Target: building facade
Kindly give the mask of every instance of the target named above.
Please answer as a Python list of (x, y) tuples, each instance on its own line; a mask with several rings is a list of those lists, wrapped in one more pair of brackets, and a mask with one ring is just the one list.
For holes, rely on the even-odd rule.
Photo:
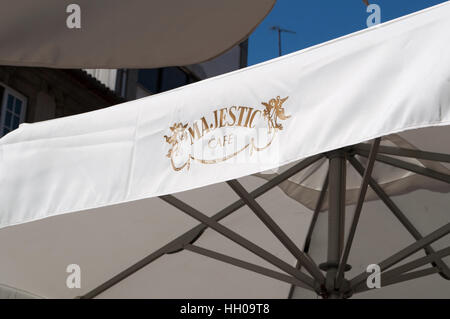
[(247, 66), (247, 41), (244, 42), (210, 61), (199, 64), (187, 66), (168, 67), (155, 69), (56, 69), (6, 66), (0, 66), (0, 136), (5, 135), (15, 129), (23, 122), (32, 123), (91, 111), (180, 87), (187, 84), (225, 73)]

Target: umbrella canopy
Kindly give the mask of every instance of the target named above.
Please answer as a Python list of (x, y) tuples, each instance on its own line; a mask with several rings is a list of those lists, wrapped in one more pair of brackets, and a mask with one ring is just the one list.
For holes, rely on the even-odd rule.
[(214, 58), (244, 40), (271, 10), (276, 0), (219, 1), (197, 0), (193, 1), (173, 0), (134, 0), (130, 1), (112, 0), (94, 1), (80, 0), (75, 3), (68, 0), (55, 1), (51, 0), (41, 0), (38, 4), (32, 0), (20, 0), (3, 7), (0, 13), (0, 65), (32, 66), (62, 68), (152, 68), (164, 66), (187, 65), (201, 62)]
[[(94, 112), (33, 124), (24, 124), (0, 140), (0, 226), (0, 253), (0, 282), (43, 297), (272, 297), (301, 296), (297, 287), (325, 297), (347, 297), (366, 290), (366, 265), (380, 262), (384, 286), (438, 273), (445, 278), (450, 278), (450, 272), (444, 258), (450, 254), (446, 236), (450, 231), (448, 210), (450, 185), (450, 147), (448, 142), (450, 114), (450, 43), (445, 41), (450, 24), (450, 3), (445, 3), (412, 15), (274, 60), (167, 92)], [(81, 289), (69, 289), (66, 285), (66, 266), (78, 264), (82, 271)], [(390, 237), (387, 229), (395, 225)], [(352, 246), (358, 253), (350, 256)]]

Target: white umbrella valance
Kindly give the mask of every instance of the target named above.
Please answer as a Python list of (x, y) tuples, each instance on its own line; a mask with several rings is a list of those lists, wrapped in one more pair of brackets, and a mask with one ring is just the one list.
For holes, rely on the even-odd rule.
[[(0, 249), (1, 283), (32, 295), (47, 297), (107, 297), (202, 298), (225, 297), (269, 298), (301, 295), (298, 288), (328, 298), (342, 298), (366, 291), (366, 265), (378, 262), (383, 272), (382, 285), (387, 286), (436, 273), (450, 279), (450, 270), (445, 260), (450, 253), (448, 242), (442, 242), (450, 232), (448, 205), (450, 186), (450, 43), (447, 39), (450, 28), (450, 6), (448, 2), (412, 15), (267, 62), (160, 94), (93, 112), (34, 124), (24, 124), (0, 140)], [(76, 291), (65, 287), (65, 266), (77, 263), (83, 271), (82, 287)], [(403, 286), (399, 293), (413, 294), (415, 287)], [(412, 261), (395, 266), (416, 253), (424, 253)], [(435, 283), (430, 291), (449, 291)], [(392, 296), (387, 287), (378, 296)], [(384, 254), (389, 248), (396, 253), (389, 257)], [(349, 255), (351, 247), (358, 255)]]
[[(261, 64), (164, 93), (93, 112), (34, 124), (25, 124), (0, 140), (0, 173), (1, 227), (58, 214), (88, 209), (184, 191), (276, 168), (313, 155), (370, 140), (377, 137), (419, 128), (443, 126), (441, 136), (446, 136), (450, 119), (450, 44), (446, 39), (450, 24), (450, 6), (445, 4), (414, 15)], [(403, 142), (398, 137), (392, 144), (408, 148), (414, 140)], [(402, 179), (405, 175), (381, 177), (384, 183)], [(309, 181), (313, 189), (321, 186)]]

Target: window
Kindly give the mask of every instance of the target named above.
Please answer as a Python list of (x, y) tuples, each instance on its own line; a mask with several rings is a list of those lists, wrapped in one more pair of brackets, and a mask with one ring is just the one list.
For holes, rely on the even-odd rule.
[(144, 88), (148, 91), (154, 94), (166, 91), (183, 86), (190, 83), (195, 82), (195, 79), (180, 68), (176, 67), (164, 67), (166, 68), (152, 69), (140, 69), (138, 73), (138, 83)]
[(0, 128), (0, 135), (3, 136), (17, 128), (18, 128), (19, 124), (23, 122), (25, 118), (26, 108), (26, 98), (19, 93), (8, 87), (0, 85), (0, 99), (1, 105)]
[(177, 88), (185, 85), (189, 83), (188, 80), (189, 80), (187, 74), (180, 69), (176, 67), (168, 67), (163, 69), (162, 80), (161, 90), (162, 92)]
[(153, 93), (158, 93), (160, 89), (160, 77), (161, 69), (140, 69), (138, 72), (138, 83), (142, 85), (145, 89)]

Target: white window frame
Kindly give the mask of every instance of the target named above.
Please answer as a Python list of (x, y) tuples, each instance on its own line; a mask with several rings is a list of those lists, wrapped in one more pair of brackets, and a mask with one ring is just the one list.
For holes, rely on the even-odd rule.
[(4, 89), (2, 99), (0, 102), (1, 103), (0, 126), (0, 136), (4, 136), (4, 130), (5, 126), (6, 114), (8, 95), (12, 95), (13, 97), (22, 101), (22, 105), (20, 114), (19, 115), (19, 125), (25, 121), (25, 119), (27, 108), (27, 98), (22, 94), (13, 89), (6, 85), (0, 82), (0, 84), (3, 88)]

